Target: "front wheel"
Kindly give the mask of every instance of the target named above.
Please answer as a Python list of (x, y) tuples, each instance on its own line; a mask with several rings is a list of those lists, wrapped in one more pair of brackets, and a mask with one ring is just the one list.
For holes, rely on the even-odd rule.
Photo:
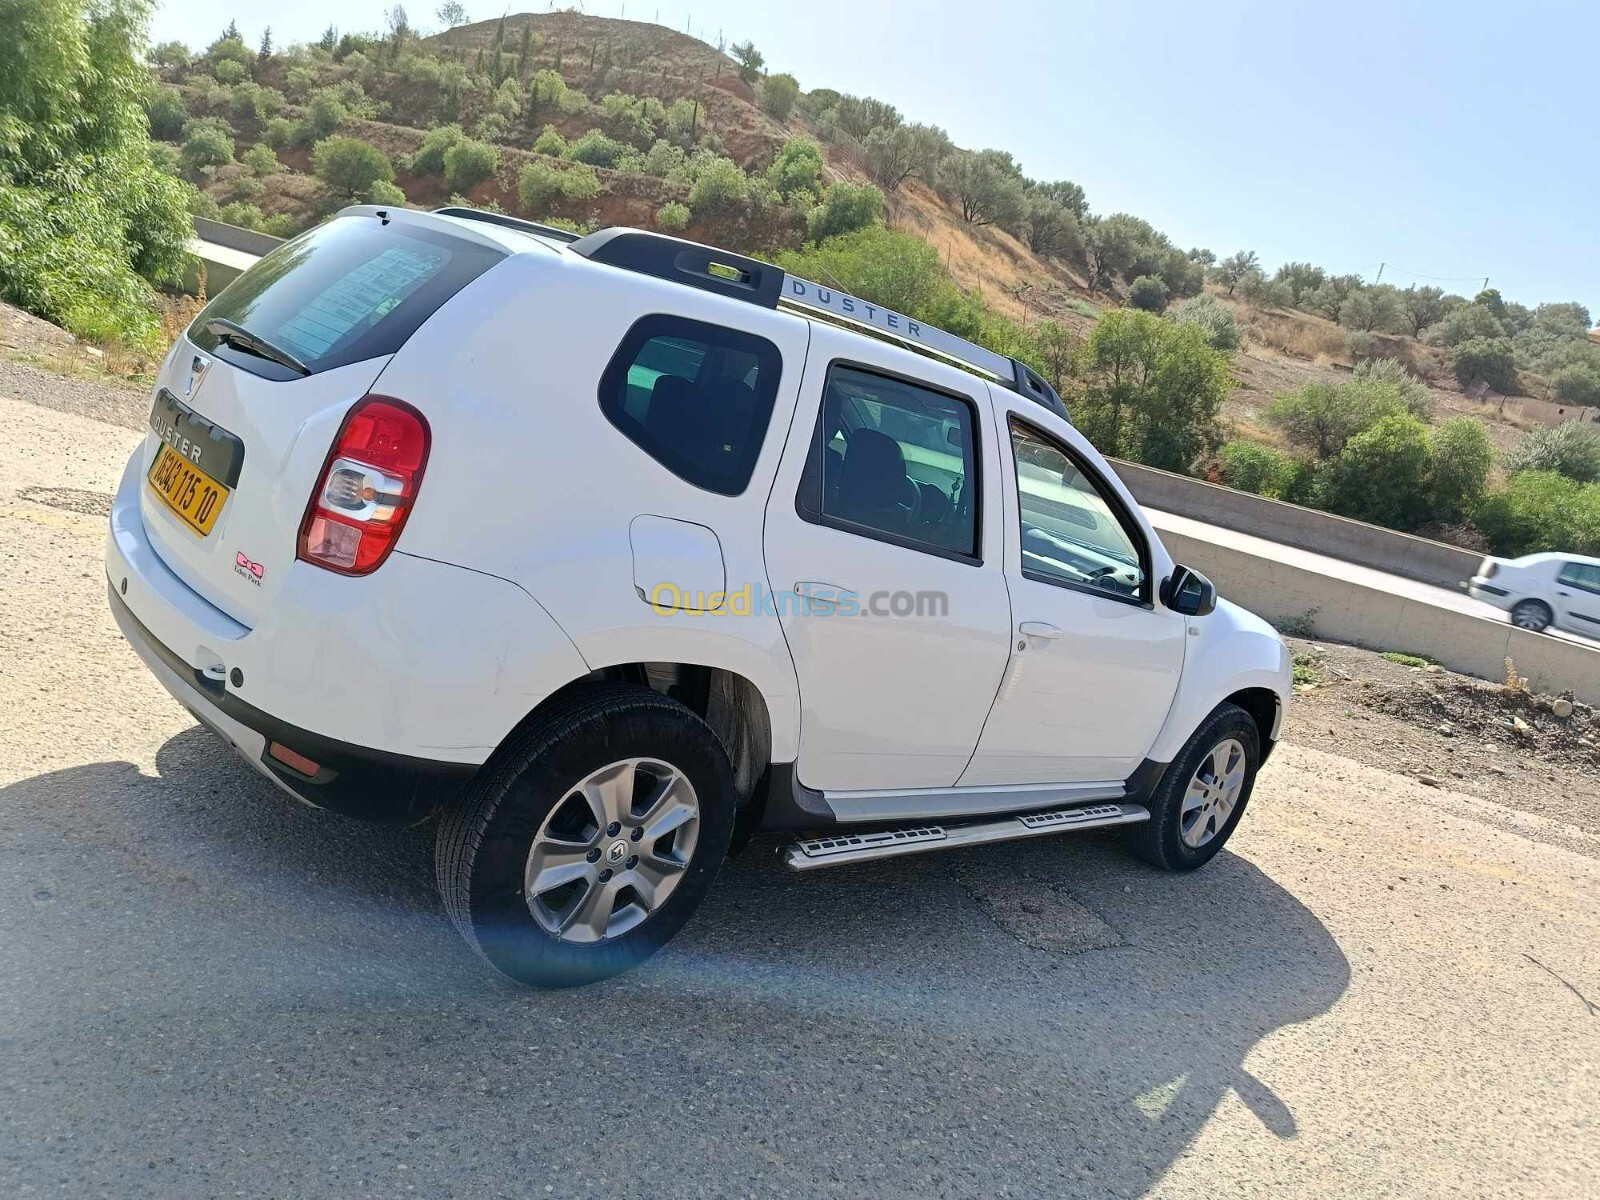
[(436, 858), (439, 882), (447, 911), (464, 938), (504, 975), (537, 986), (569, 986), (596, 981), (635, 967), (672, 937), (700, 904), (728, 851), (737, 795), (726, 753), (710, 728), (683, 704), (640, 686), (608, 682), (588, 685), (525, 727), (495, 754), (440, 826)]
[(1221, 850), (1243, 816), (1260, 763), (1260, 736), (1253, 717), (1235, 705), (1224, 703), (1211, 713), (1174, 760), (1149, 801), (1151, 820), (1129, 827), (1129, 847), (1140, 857), (1165, 870), (1188, 871), (1205, 864)]
[(1552, 624), (1553, 615), (1548, 606), (1537, 600), (1524, 600), (1514, 607), (1511, 614), (1513, 624), (1522, 629), (1534, 632), (1542, 632)]

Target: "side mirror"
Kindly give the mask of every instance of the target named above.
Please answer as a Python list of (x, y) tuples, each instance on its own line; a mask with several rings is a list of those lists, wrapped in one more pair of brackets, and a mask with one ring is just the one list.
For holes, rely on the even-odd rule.
[(1214, 611), (1217, 601), (1216, 589), (1209, 579), (1193, 569), (1181, 565), (1175, 567), (1173, 574), (1164, 581), (1160, 590), (1160, 597), (1164, 605), (1173, 611), (1188, 616), (1205, 616)]

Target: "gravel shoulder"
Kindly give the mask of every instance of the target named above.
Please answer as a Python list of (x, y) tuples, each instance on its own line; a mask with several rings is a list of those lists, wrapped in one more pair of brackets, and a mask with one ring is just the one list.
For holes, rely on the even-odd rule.
[[(0, 426), (31, 435), (0, 440), (0, 1004), (0, 1195), (852, 1196), (1591, 1195), (1600, 1172), (1600, 838), (1584, 808), (1589, 769), (1517, 749), (1505, 779), (1404, 705), (1454, 680), (1324, 647), (1325, 679), (1300, 704), (1229, 851), (1192, 877), (1155, 874), (1100, 837), (1050, 839), (797, 877), (780, 869), (767, 839), (731, 864), (684, 935), (641, 972), (582, 992), (522, 992), (489, 973), (452, 933), (434, 894), (429, 831), (377, 829), (287, 805), (151, 681), (109, 620), (99, 557), (105, 526), (85, 497), (110, 494), (140, 422), (112, 424), (22, 395), (0, 363)], [(1395, 687), (1395, 703), (1359, 695)]]

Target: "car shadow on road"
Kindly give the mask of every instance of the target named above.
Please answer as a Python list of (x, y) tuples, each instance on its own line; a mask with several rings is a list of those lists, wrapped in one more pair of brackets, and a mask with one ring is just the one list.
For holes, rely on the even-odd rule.
[[(1164, 1175), (1231, 1092), (1277, 1138), (1295, 1138), (1298, 1121), (1267, 1075), (1246, 1070), (1246, 1057), (1273, 1032), (1327, 1012), (1348, 985), (1349, 965), (1328, 931), (1290, 892), (1242, 855), (1225, 853), (1196, 875), (1165, 876), (1127, 858), (1110, 837), (1050, 838), (796, 876), (780, 866), (767, 838), (730, 863), (701, 912), (679, 938), (642, 971), (588, 990), (536, 993), (500, 981), (457, 940), (434, 894), (431, 831), (367, 826), (293, 805), (198, 727), (161, 746), (154, 778), (125, 763), (102, 763), (39, 776), (0, 789), (0, 816), (15, 853), (2, 921), (18, 933), (0, 953), (0, 979), (17, 980), (14, 1071), (44, 1070), (67, 1039), (75, 1077), (99, 1109), (77, 1132), (74, 1153), (113, 1169), (132, 1141), (162, 1137), (202, 1111), (216, 1141), (323, 1137), (345, 1119), (368, 1159), (409, 1155), (414, 1186), (447, 1185), (417, 1164), (416, 1136), (432, 1138), (435, 1169), (471, 1154), (478, 1185), (527, 1190), (529, 1158), (567, 1163), (568, 1182), (606, 1178), (613, 1109), (656, 1106), (657, 1168), (692, 1193), (1142, 1195)], [(263, 1132), (255, 1103), (234, 1099), (262, 1070), (263, 1056), (293, 1101)], [(1055, 919), (1096, 929), (1100, 948), (1070, 955), (1043, 947), (1037, 924)], [(279, 1166), (280, 1191), (344, 1189), (327, 1157), (313, 1178)], [(1042, 917), (1018, 934), (993, 899), (1037, 896)], [(404, 1098), (394, 1120), (369, 1120), (374, 1092)], [(180, 1152), (149, 1181), (183, 1190)], [(559, 1130), (532, 1119), (556, 1097), (566, 1110)], [(212, 1164), (208, 1190), (233, 1183), (226, 1161)], [(524, 1157), (483, 1158), (484, 1146), (522, 1145)], [(605, 1088), (624, 1059), (629, 1067), (624, 1096)], [(43, 1122), (63, 1119), (46, 1104), (19, 1123)], [(184, 1088), (150, 1083), (176, 1069)]]

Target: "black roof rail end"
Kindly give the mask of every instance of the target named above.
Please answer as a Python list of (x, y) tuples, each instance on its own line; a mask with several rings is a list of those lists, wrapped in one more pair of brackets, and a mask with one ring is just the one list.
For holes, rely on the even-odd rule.
[(656, 233), (621, 226), (595, 232), (573, 242), (570, 250), (597, 262), (668, 280), (770, 308), (776, 308), (785, 275), (779, 267), (717, 248)]
[(1020, 360), (1012, 357), (1011, 362), (1015, 377), (1006, 384), (1012, 390), (1036, 402), (1070, 422), (1071, 418), (1065, 405), (1054, 388), (1035, 371)]

